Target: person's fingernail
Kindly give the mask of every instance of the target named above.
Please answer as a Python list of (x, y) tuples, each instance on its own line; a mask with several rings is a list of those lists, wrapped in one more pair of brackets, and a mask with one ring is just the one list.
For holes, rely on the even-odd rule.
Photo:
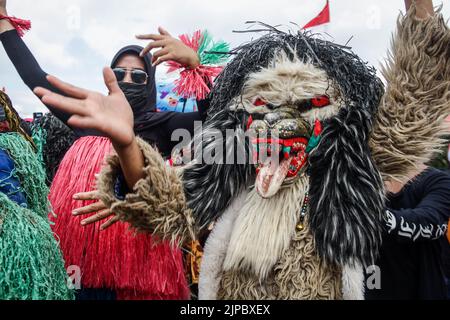
[(84, 219), (82, 222), (81, 220), (81, 225), (84, 226), (86, 225), (86, 221)]
[(78, 211), (76, 210), (75, 209), (72, 213), (72, 215), (78, 215)]

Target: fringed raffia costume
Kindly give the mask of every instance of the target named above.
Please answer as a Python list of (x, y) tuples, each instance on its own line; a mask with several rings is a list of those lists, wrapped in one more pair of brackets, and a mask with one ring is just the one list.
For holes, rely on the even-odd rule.
[[(114, 192), (119, 165), (117, 157), (111, 157), (98, 182), (103, 201), (124, 221), (128, 222), (140, 232), (147, 232), (180, 243), (195, 237), (199, 231), (215, 223), (206, 245), (200, 272), (200, 299), (363, 299), (363, 268), (372, 265), (377, 257), (386, 221), (384, 181), (391, 179), (405, 180), (409, 173), (419, 165), (428, 162), (441, 143), (439, 138), (444, 132), (443, 120), (450, 112), (450, 33), (440, 13), (424, 21), (416, 20), (414, 6), (407, 14), (399, 19), (398, 28), (384, 73), (387, 83), (385, 90), (374, 69), (369, 67), (347, 48), (300, 33), (292, 35), (270, 27), (268, 35), (235, 50), (235, 57), (219, 77), (212, 93), (209, 117), (197, 144), (209, 155), (217, 147), (223, 147), (234, 161), (241, 149), (247, 161), (242, 164), (202, 164), (194, 162), (179, 171), (166, 167), (159, 154), (141, 140), (138, 140), (146, 161), (145, 176), (124, 200), (118, 200)], [(249, 165), (250, 149), (254, 153), (269, 148), (269, 144), (276, 147), (270, 158)], [(226, 130), (235, 130), (236, 136), (218, 138), (213, 132), (225, 134)], [(256, 131), (257, 138), (241, 136), (246, 131)], [(280, 161), (273, 160), (273, 154), (280, 152)]]
[(47, 216), (49, 208), (48, 195), (48, 189), (45, 183), (45, 171), (37, 153), (33, 141), (21, 127), (19, 117), (13, 108), (9, 99), (4, 93), (0, 91), (0, 105), (1, 109), (0, 132), (0, 300), (65, 300), (73, 298), (73, 294), (68, 285), (68, 278), (60, 250), (51, 230)]

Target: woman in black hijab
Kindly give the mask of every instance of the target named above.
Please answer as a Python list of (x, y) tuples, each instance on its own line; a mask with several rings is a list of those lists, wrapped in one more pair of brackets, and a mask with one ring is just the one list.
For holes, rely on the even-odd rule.
[[(171, 136), (174, 131), (178, 129), (184, 129), (188, 131), (192, 134), (194, 131), (194, 121), (203, 121), (206, 116), (206, 111), (207, 101), (197, 101), (199, 112), (188, 113), (160, 112), (156, 112), (156, 99), (155, 68), (152, 64), (152, 56), (148, 53), (141, 58), (139, 55), (144, 49), (139, 46), (127, 46), (119, 51), (113, 59), (111, 66), (119, 82), (119, 86), (124, 93), (132, 108), (134, 115), (134, 124), (135, 133), (143, 139), (156, 145), (161, 153), (168, 158), (176, 142), (171, 140)], [(139, 73), (143, 71), (147, 74), (148, 78), (146, 83), (137, 83), (127, 76), (125, 71), (137, 71), (136, 78), (139, 77)], [(139, 66), (139, 60), (144, 63)]]
[[(185, 277), (181, 251), (177, 249), (172, 249), (167, 242), (155, 246), (150, 236), (132, 235), (125, 224), (116, 224), (104, 232), (100, 232), (101, 222), (82, 227), (87, 224), (81, 217), (73, 217), (72, 212), (81, 207), (90, 206), (95, 210), (96, 204), (91, 200), (80, 202), (73, 199), (75, 193), (92, 191), (95, 186), (95, 175), (99, 172), (105, 157), (112, 149), (109, 139), (103, 137), (97, 131), (88, 129), (73, 129), (78, 139), (65, 155), (54, 178), (49, 196), (54, 213), (49, 216), (54, 221), (53, 230), (60, 242), (67, 268), (78, 270), (74, 275), (76, 284), (81, 286), (78, 299), (188, 299), (189, 291)], [(195, 120), (201, 121), (205, 114), (204, 103), (199, 103), (199, 112), (185, 114), (156, 112), (155, 64), (170, 56), (179, 63), (191, 62), (190, 67), (196, 67), (197, 54), (178, 40), (171, 37), (165, 31), (160, 30), (161, 35), (174, 53), (161, 50), (156, 54), (165, 53), (165, 58), (154, 59), (150, 54), (140, 55), (144, 49), (138, 46), (129, 46), (121, 49), (113, 59), (111, 66), (122, 90), (133, 109), (135, 133), (158, 148), (164, 156), (169, 157), (174, 144), (171, 140), (171, 135), (174, 130), (183, 128), (193, 133)], [(9, 57), (23, 80), (32, 91), (39, 86), (60, 93), (47, 79), (47, 74), (42, 70), (32, 54), (12, 26), (7, 20), (0, 20), (0, 39)], [(71, 115), (60, 111), (47, 105), (48, 109), (66, 124)], [(1, 13), (7, 15), (4, 7)], [(77, 273), (82, 279), (76, 278)]]

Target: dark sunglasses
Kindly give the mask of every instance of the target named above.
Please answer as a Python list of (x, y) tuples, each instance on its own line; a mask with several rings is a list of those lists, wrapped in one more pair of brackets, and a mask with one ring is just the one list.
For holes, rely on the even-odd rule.
[(147, 80), (148, 79), (148, 75), (145, 71), (137, 69), (116, 68), (114, 68), (113, 71), (115, 75), (118, 82), (120, 82), (124, 80), (126, 76), (127, 72), (130, 72), (133, 83), (140, 84), (144, 84)]

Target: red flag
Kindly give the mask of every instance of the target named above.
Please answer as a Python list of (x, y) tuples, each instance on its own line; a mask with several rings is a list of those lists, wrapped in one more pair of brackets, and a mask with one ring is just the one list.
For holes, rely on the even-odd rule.
[(316, 26), (331, 22), (330, 21), (330, 18), (329, 1), (327, 0), (325, 8), (319, 13), (319, 15), (312, 20), (306, 25), (301, 29), (307, 29)]

